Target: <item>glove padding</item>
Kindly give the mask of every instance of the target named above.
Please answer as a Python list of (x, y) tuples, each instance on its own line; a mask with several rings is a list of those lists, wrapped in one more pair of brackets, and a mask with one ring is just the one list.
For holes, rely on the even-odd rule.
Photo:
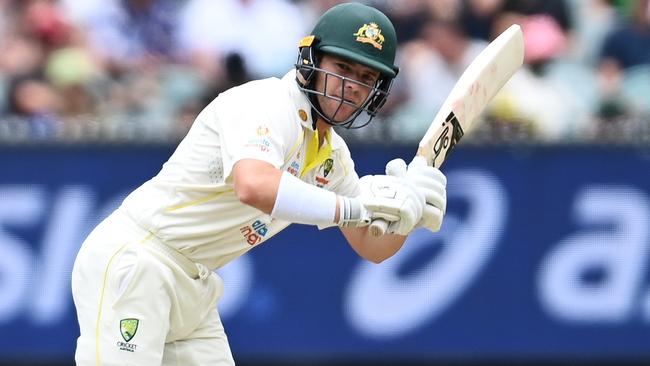
[(406, 235), (411, 232), (417, 223), (421, 220), (423, 211), (426, 205), (425, 196), (411, 182), (406, 179), (394, 176), (382, 175), (369, 175), (361, 178), (360, 182), (362, 193), (360, 198), (366, 210), (370, 211), (373, 220), (379, 218), (383, 219), (389, 222), (387, 233), (392, 233), (400, 235)]
[(425, 158), (416, 156), (408, 166), (402, 159), (394, 159), (387, 163), (386, 168), (386, 174), (390, 176), (402, 177), (414, 185), (425, 197), (426, 203), (421, 220), (417, 223), (416, 227), (423, 227), (435, 232), (440, 229), (446, 209), (446, 186), (447, 180), (445, 175), (437, 168), (427, 165)]

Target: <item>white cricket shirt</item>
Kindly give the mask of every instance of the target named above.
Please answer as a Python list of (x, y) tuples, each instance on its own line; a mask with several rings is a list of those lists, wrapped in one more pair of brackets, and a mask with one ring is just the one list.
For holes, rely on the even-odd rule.
[(356, 196), (359, 192), (358, 177), (346, 143), (332, 129), (325, 144), (319, 150), (315, 140), (308, 98), (297, 88), (294, 69), (281, 78), (271, 78), (250, 82), (222, 93), (199, 114), (187, 135), (156, 176), (138, 188), (127, 197), (122, 206), (126, 213), (142, 227), (152, 232), (166, 244), (176, 249), (192, 260), (203, 264), (212, 269), (218, 268), (268, 239), (291, 223), (274, 219), (255, 208), (241, 203), (234, 194), (231, 174), (234, 164), (241, 159), (250, 158), (262, 160), (309, 183), (345, 196)]

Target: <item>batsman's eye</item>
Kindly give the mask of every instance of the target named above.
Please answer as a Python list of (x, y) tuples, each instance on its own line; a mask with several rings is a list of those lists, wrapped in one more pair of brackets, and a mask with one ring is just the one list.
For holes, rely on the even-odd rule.
[(338, 63), (336, 64), (339, 69), (343, 71), (348, 71), (350, 70), (350, 66), (344, 63)]
[(367, 84), (370, 85), (374, 85), (374, 84), (378, 78), (378, 75), (370, 74), (371, 73), (367, 73), (362, 76), (362, 81)]

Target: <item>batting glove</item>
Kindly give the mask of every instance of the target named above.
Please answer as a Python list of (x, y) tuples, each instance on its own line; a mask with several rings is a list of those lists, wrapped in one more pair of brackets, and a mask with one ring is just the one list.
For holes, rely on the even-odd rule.
[(380, 218), (386, 220), (389, 224), (386, 232), (401, 235), (408, 235), (414, 228), (417, 223), (421, 220), (424, 208), (426, 206), (425, 197), (422, 193), (416, 186), (406, 179), (398, 177), (385, 175), (370, 175), (361, 177), (360, 182), (362, 192), (361, 199), (363, 205), (371, 214), (373, 220)]
[(392, 176), (401, 177), (412, 183), (425, 197), (426, 205), (424, 208), (421, 220), (417, 223), (416, 227), (423, 227), (435, 232), (439, 231), (446, 211), (446, 188), (447, 180), (445, 175), (438, 169), (427, 164), (425, 158), (416, 156), (408, 166), (402, 159), (394, 159), (387, 163), (386, 168), (386, 174)]

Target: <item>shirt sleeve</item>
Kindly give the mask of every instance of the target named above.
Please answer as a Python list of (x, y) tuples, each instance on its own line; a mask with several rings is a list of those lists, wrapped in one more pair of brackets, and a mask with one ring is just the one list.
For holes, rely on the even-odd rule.
[(287, 151), (291, 144), (297, 137), (300, 126), (295, 126), (292, 119), (285, 106), (289, 102), (273, 98), (269, 99), (268, 92), (265, 99), (258, 103), (252, 102), (258, 100), (254, 87), (247, 94), (245, 89), (233, 95), (228, 95), (223, 98), (213, 116), (217, 121), (220, 133), (222, 159), (225, 177), (229, 177), (235, 163), (243, 159), (254, 159), (267, 162), (277, 168), (281, 168), (284, 162)]

